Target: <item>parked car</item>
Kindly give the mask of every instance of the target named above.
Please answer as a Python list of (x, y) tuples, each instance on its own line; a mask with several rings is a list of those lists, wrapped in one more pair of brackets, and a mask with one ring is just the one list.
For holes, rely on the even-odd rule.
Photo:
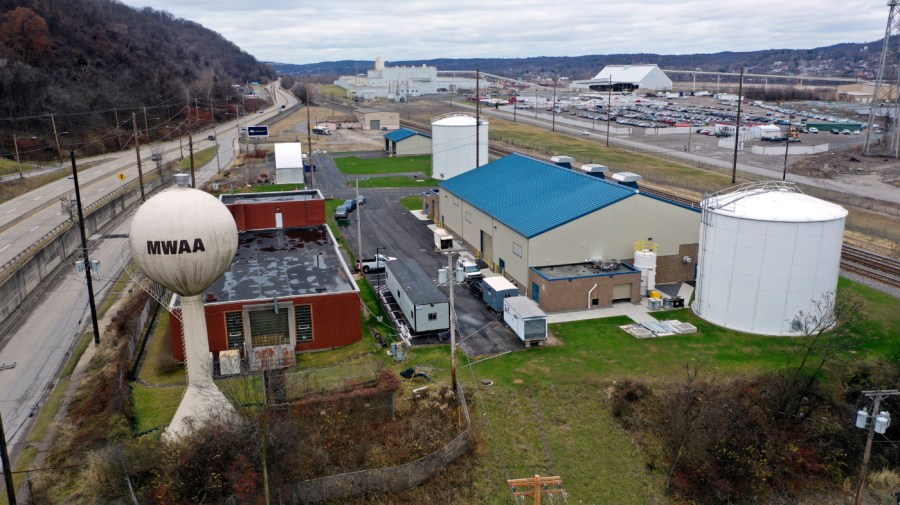
[(345, 219), (348, 217), (348, 213), (349, 213), (346, 206), (344, 205), (339, 205), (335, 210), (335, 211), (334, 215), (335, 219)]
[(852, 133), (855, 135), (860, 135), (861, 133), (861, 131), (859, 130), (854, 130)]
[(365, 195), (359, 195), (357, 198), (357, 202), (360, 206), (361, 205), (365, 204), (367, 200)]
[(151, 156), (151, 160), (154, 161), (161, 161), (162, 159), (162, 154), (160, 153), (153, 153)]
[(210, 141), (214, 141), (216, 138), (216, 136), (211, 134), (206, 138)]
[(840, 132), (845, 135), (850, 135), (851, 133), (849, 129), (844, 129)]
[(350, 212), (356, 209), (357, 204), (356, 200), (352, 199), (346, 199), (343, 205), (346, 209), (349, 213)]
[(818, 134), (819, 132), (819, 130), (815, 127), (809, 127), (808, 130), (808, 132), (814, 134)]
[(835, 129), (832, 129), (831, 132), (832, 134), (839, 135), (840, 133), (841, 132)]

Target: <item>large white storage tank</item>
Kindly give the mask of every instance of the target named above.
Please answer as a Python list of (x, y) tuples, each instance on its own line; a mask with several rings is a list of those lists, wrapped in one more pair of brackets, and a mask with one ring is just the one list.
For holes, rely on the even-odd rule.
[[(445, 180), (488, 163), (488, 121), (480, 119), (480, 126), (475, 116), (459, 113), (453, 113), (435, 118), (432, 122), (432, 176), (436, 179)], [(476, 143), (476, 136), (480, 140)], [(478, 154), (476, 162), (476, 151)]]
[(839, 206), (801, 193), (792, 183), (765, 182), (747, 184), (709, 196), (703, 201), (696, 297), (692, 307), (699, 316), (713, 323), (736, 330), (763, 335), (787, 335), (798, 334), (793, 321), (801, 311), (808, 313), (814, 310), (813, 303), (837, 287), (846, 210)]

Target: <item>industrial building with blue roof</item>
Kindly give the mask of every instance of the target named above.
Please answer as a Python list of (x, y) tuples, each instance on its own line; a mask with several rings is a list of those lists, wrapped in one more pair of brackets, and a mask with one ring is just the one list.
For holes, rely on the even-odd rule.
[(385, 144), (385, 150), (392, 155), (401, 156), (431, 154), (431, 136), (405, 128), (401, 128), (384, 134)]
[(694, 265), (699, 241), (700, 211), (643, 193), (639, 189), (519, 154), (513, 154), (441, 182), (435, 221), (458, 237), (494, 269), (516, 283), (522, 293), (534, 297), (531, 291), (539, 289), (539, 282), (533, 282), (533, 268), (582, 263), (600, 258), (631, 263), (634, 257), (635, 245), (637, 241), (652, 241), (658, 249), (659, 270), (656, 275), (660, 283), (694, 280)]

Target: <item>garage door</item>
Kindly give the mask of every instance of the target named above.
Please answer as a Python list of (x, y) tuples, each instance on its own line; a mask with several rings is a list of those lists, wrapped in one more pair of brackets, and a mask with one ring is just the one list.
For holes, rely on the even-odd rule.
[(631, 300), (631, 284), (623, 284), (614, 286), (613, 291), (613, 301), (627, 300)]
[(370, 120), (370, 129), (373, 130), (380, 130), (381, 126), (380, 125), (380, 120)]

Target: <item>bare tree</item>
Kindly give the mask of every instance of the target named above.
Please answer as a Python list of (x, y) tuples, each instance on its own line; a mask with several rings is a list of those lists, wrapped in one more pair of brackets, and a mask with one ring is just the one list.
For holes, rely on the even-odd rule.
[(864, 303), (861, 297), (850, 291), (844, 290), (840, 292), (825, 292), (819, 300), (813, 300), (810, 311), (800, 311), (791, 323), (801, 333), (787, 359), (787, 366), (774, 376), (775, 393), (779, 400), (777, 404), (778, 413), (783, 416), (809, 416), (820, 403), (816, 392), (817, 378), (827, 364), (846, 355), (860, 346), (869, 336), (865, 326)]

